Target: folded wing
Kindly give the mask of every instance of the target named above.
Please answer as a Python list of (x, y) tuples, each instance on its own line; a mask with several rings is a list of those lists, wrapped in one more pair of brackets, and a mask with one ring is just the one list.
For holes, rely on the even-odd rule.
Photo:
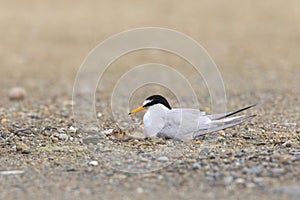
[(170, 138), (187, 139), (191, 139), (213, 132), (231, 127), (250, 120), (255, 117), (255, 115), (247, 116), (243, 116), (229, 117), (231, 116), (255, 106), (256, 105), (252, 105), (232, 112), (222, 114), (206, 115), (204, 114), (206, 113), (196, 109), (173, 109), (167, 114), (167, 118), (165, 122), (164, 128), (162, 129), (158, 135), (159, 137)]

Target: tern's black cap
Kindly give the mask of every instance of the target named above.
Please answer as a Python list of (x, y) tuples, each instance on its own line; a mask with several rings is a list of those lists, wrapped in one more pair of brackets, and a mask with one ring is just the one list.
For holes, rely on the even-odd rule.
[(172, 109), (168, 102), (163, 96), (159, 95), (153, 95), (149, 97), (145, 100), (148, 101), (150, 102), (148, 102), (144, 105), (143, 106), (143, 107), (147, 107), (157, 104), (161, 104), (165, 106), (170, 109)]

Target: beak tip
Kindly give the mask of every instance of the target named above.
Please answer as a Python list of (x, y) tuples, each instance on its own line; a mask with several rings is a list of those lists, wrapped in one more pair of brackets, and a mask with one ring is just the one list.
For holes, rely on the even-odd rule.
[(128, 113), (130, 114), (127, 115), (132, 115), (133, 114), (141, 111), (147, 109), (145, 107), (141, 106), (135, 109)]

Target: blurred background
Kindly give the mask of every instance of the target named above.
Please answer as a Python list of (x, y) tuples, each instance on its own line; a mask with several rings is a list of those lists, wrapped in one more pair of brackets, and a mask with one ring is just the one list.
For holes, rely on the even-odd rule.
[[(76, 73), (84, 59), (93, 48), (108, 37), (112, 35), (129, 29), (148, 26), (155, 26), (173, 29), (184, 33), (190, 36), (200, 43), (208, 52), (219, 68), (224, 79), (226, 89), (239, 93), (245, 93), (261, 90), (283, 91), (287, 90), (299, 93), (300, 77), (299, 57), (300, 43), (300, 2), (296, 0), (282, 1), (284, 0), (248, 1), (229, 0), (224, 2), (207, 0), (199, 1), (177, 2), (169, 0), (163, 1), (154, 0), (150, 2), (137, 0), (129, 1), (102, 1), (90, 0), (86, 1), (48, 0), (41, 1), (35, 0), (20, 1), (12, 0), (1, 0), (0, 13), (0, 93), (7, 93), (7, 88), (15, 86), (22, 86), (29, 90), (31, 95), (42, 98), (45, 90), (58, 95), (71, 95), (73, 83)], [(148, 61), (146, 57), (137, 55), (124, 58), (120, 64), (137, 60)]]

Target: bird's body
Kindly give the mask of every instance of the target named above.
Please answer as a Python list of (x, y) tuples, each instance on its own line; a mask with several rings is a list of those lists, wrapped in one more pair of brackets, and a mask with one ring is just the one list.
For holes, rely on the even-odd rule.
[(178, 108), (172, 109), (165, 98), (159, 95), (153, 95), (145, 100), (144, 105), (132, 111), (130, 114), (143, 110), (147, 109), (143, 119), (144, 126), (146, 137), (157, 137), (177, 139), (193, 139), (199, 136), (234, 126), (241, 123), (250, 120), (255, 116), (246, 116), (228, 117), (237, 113), (252, 107), (252, 106), (247, 107), (233, 112), (221, 114), (210, 115), (206, 115), (205, 112), (196, 109), (182, 108)]

